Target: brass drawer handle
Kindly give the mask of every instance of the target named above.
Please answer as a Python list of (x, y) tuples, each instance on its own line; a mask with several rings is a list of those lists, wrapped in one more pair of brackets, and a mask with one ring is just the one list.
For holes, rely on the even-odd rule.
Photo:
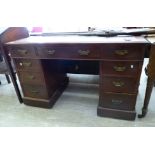
[(81, 55), (85, 56), (89, 55), (90, 51), (88, 50), (78, 50), (79, 55)]
[(124, 66), (120, 67), (122, 66), (114, 66), (113, 69), (118, 72), (122, 72), (126, 70), (126, 67)]
[(47, 53), (49, 55), (53, 55), (55, 52), (55, 50), (48, 50)]
[(30, 90), (30, 92), (34, 94), (38, 94), (40, 92), (36, 90)]
[(31, 80), (35, 79), (35, 76), (34, 75), (30, 75), (26, 77)]
[(116, 87), (120, 87), (124, 86), (125, 83), (121, 81), (118, 82), (114, 81), (113, 80), (113, 85)]
[(17, 51), (22, 54), (27, 54), (29, 52), (25, 49), (18, 49)]
[(112, 99), (111, 103), (112, 101), (112, 104), (116, 105), (120, 105), (123, 101), (122, 100)]
[(127, 55), (128, 54), (128, 50), (117, 50), (116, 49), (115, 54), (122, 56)]
[(30, 62), (20, 62), (19, 65), (22, 66), (29, 67), (33, 64)]

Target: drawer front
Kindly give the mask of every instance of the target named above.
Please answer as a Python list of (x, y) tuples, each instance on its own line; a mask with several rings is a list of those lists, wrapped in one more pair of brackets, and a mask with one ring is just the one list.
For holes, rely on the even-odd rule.
[(35, 48), (33, 46), (29, 45), (26, 46), (22, 45), (17, 45), (19, 46), (15, 46), (9, 47), (9, 52), (10, 52), (12, 57), (30, 57), (28, 58), (36, 57), (36, 55)]
[(14, 62), (17, 70), (22, 70), (25, 71), (23, 70), (27, 71), (25, 70), (39, 71), (41, 70), (41, 67), (40, 60), (30, 59), (14, 59)]
[(40, 58), (48, 58), (55, 59), (53, 58), (68, 59), (78, 59), (76, 60), (85, 59), (99, 59), (100, 57), (100, 51), (99, 53), (100, 48), (97, 48), (97, 45), (93, 45), (79, 44), (81, 45), (76, 44), (62, 45), (64, 44), (59, 44), (57, 45), (47, 45), (37, 46), (37, 50)]
[(100, 65), (101, 65), (100, 68), (101, 66), (100, 71), (101, 75), (113, 75), (130, 76), (132, 77), (139, 76), (139, 75), (141, 72), (142, 67), (143, 63), (143, 61), (102, 61)]
[(115, 77), (101, 76), (100, 79), (101, 77), (100, 87), (101, 91), (106, 92), (124, 93), (136, 93), (138, 91), (138, 87), (139, 83), (137, 85), (137, 79), (135, 78), (119, 77)]
[(20, 81), (22, 84), (30, 84), (41, 85), (45, 85), (44, 79), (42, 73), (36, 72), (25, 71), (27, 72), (23, 71), (21, 72), (20, 70), (18, 73)]
[(101, 53), (101, 58), (104, 60), (110, 59), (117, 60), (143, 60), (145, 51), (145, 46), (140, 44), (111, 44), (103, 46)]
[(44, 99), (49, 99), (49, 96), (45, 86), (31, 85), (26, 84), (22, 84), (23, 92), (24, 96), (27, 97), (37, 98)]
[(105, 108), (109, 108), (123, 110), (135, 110), (135, 107), (137, 95), (135, 94), (127, 94), (111, 93), (103, 93), (101, 92), (99, 101), (99, 105)]

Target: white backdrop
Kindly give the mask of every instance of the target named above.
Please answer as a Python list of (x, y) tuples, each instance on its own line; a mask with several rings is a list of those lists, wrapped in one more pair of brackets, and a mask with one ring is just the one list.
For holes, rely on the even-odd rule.
[(108, 1), (102, 0), (32, 0), (34, 1), (29, 0), (25, 1), (17, 0), (6, 0), (2, 3), (1, 1), (0, 18), (0, 25), (25, 26), (38, 26), (42, 25), (47, 26), (51, 26), (56, 29), (61, 29), (62, 27), (65, 29), (79, 27), (97, 26), (100, 27), (119, 26), (117, 27), (126, 26), (153, 26), (155, 23), (155, 21), (153, 17), (154, 13), (154, 7), (153, 0), (129, 0), (131, 1), (125, 0), (106, 0)]

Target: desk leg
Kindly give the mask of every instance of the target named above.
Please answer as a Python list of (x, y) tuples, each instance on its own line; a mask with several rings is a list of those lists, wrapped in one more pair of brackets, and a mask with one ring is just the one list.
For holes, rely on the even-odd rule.
[(147, 86), (145, 94), (144, 104), (142, 110), (142, 114), (140, 114), (139, 113), (138, 118), (142, 118), (145, 117), (146, 113), (147, 115), (148, 107), (149, 103), (152, 91), (154, 83), (154, 80), (153, 80), (148, 77), (147, 84)]
[(1, 47), (2, 52), (6, 63), (7, 67), (9, 71), (9, 74), (13, 83), (17, 96), (20, 103), (23, 103), (23, 101), (19, 88), (17, 83), (15, 74), (11, 63), (10, 58), (8, 55), (7, 51), (4, 51), (3, 47)]

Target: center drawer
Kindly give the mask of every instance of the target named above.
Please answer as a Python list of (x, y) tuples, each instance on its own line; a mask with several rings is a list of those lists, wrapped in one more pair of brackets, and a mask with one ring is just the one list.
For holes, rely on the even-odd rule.
[(83, 59), (87, 60), (88, 59), (94, 60), (92, 59), (99, 59), (100, 57), (100, 48), (98, 48), (98, 46), (94, 44), (88, 45), (90, 44), (68, 44), (70, 45), (64, 44), (55, 44), (51, 45), (41, 45), (36, 47), (38, 52), (39, 57), (42, 58), (48, 58), (55, 59), (53, 58), (66, 59), (73, 59), (78, 60)]

